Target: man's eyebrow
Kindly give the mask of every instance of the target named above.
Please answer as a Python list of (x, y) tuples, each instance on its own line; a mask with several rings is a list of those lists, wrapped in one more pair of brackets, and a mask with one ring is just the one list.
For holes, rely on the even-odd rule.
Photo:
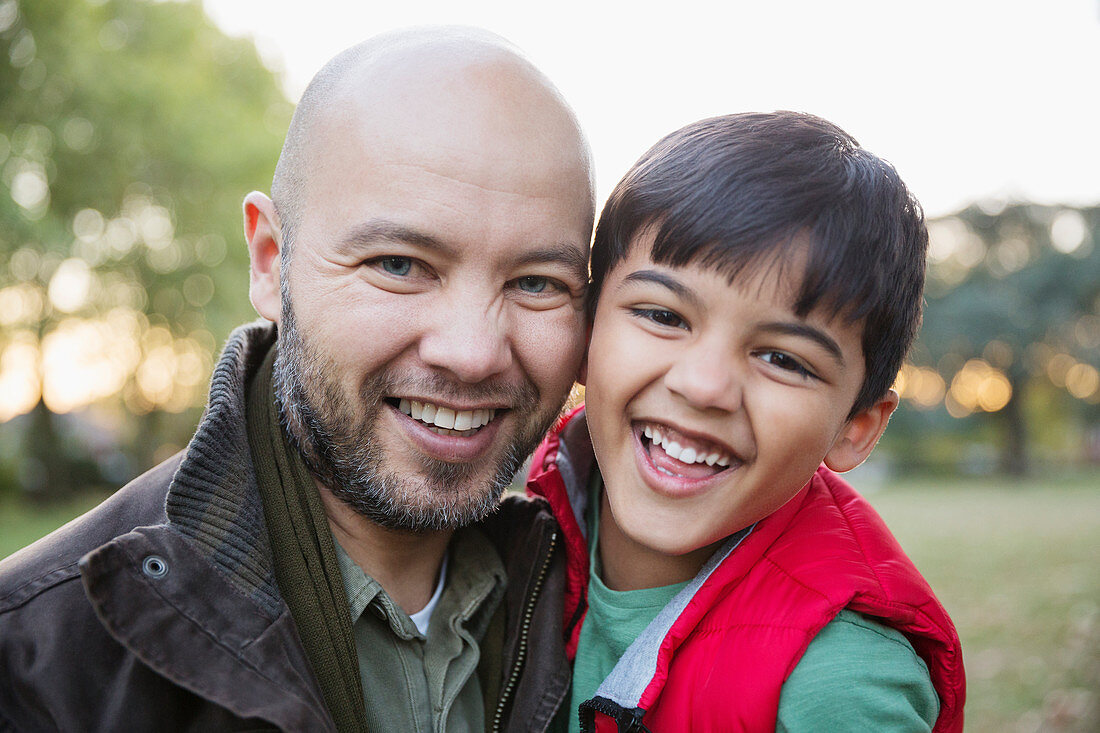
[[(403, 243), (434, 251), (449, 257), (457, 257), (458, 249), (429, 234), (383, 219), (373, 219), (351, 228), (339, 242), (340, 252), (349, 253), (362, 247), (385, 242)], [(575, 246), (565, 243), (561, 243), (522, 253), (514, 261), (519, 265), (542, 263), (561, 263), (568, 267), (581, 281), (588, 282), (587, 255)]]
[(814, 341), (826, 350), (841, 367), (847, 366), (842, 351), (838, 343), (824, 331), (805, 323), (780, 321), (760, 324), (756, 327), (762, 331), (804, 338)]
[(439, 252), (445, 255), (454, 255), (456, 249), (431, 235), (384, 219), (371, 219), (350, 229), (341, 239), (338, 245), (341, 252), (350, 253), (361, 247), (382, 242), (404, 243)]
[(638, 270), (627, 275), (620, 286), (635, 282), (658, 284), (666, 288), (679, 298), (697, 307), (702, 305), (700, 297), (691, 289), (673, 277), (665, 273), (653, 270)]
[(588, 261), (587, 254), (576, 246), (565, 243), (560, 243), (529, 251), (519, 253), (515, 260), (515, 265), (544, 264), (561, 264), (568, 268), (582, 283), (586, 283), (588, 279)]

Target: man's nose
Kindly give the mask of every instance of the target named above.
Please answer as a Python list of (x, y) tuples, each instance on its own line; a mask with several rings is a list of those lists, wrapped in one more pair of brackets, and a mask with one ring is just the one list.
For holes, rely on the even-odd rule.
[(700, 340), (679, 352), (665, 373), (664, 381), (666, 388), (693, 407), (700, 410), (716, 409), (732, 412), (741, 408), (743, 379), (730, 352), (720, 344)]
[(513, 358), (511, 339), (505, 307), (501, 304), (482, 298), (468, 297), (458, 294), (434, 315), (419, 341), (419, 357), (425, 364), (449, 372), (462, 383), (477, 383), (505, 371), (511, 366)]

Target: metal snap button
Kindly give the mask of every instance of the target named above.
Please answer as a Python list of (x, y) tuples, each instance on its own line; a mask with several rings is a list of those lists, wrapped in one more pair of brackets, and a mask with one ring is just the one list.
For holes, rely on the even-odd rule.
[(169, 569), (167, 561), (161, 557), (156, 555), (149, 555), (143, 561), (142, 566), (142, 570), (145, 575), (154, 579), (160, 579), (167, 575)]

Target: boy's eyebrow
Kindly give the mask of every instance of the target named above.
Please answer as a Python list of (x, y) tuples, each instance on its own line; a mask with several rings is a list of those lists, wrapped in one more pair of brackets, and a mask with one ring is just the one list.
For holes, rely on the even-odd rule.
[(842, 351), (838, 343), (826, 333), (815, 327), (808, 324), (796, 322), (780, 322), (761, 323), (757, 329), (764, 331), (805, 338), (814, 341), (825, 349), (841, 367), (846, 366)]
[(632, 282), (642, 282), (658, 284), (668, 289), (679, 298), (697, 307), (702, 305), (701, 300), (695, 292), (679, 281), (665, 273), (653, 270), (638, 270), (627, 275), (623, 281), (623, 285)]

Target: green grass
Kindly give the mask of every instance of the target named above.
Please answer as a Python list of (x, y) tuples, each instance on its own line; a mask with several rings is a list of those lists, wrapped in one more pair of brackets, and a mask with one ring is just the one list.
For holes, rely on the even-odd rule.
[[(1057, 480), (1016, 482), (993, 479), (924, 479), (893, 482), (889, 488), (868, 495), (938, 595), (957, 625), (962, 640), (968, 680), (967, 732), (973, 732), (1100, 731), (1100, 472)], [(47, 509), (0, 502), (0, 558), (7, 555), (95, 504), (96, 497)]]
[(1100, 474), (1057, 481), (986, 481), (908, 482), (868, 496), (937, 593), (956, 624), (962, 641), (968, 684), (967, 731), (1100, 731)]
[(7, 498), (0, 499), (0, 558), (6, 557), (26, 545), (45, 535), (96, 505), (106, 497), (99, 494), (78, 497), (58, 504), (44, 505), (24, 502)]

